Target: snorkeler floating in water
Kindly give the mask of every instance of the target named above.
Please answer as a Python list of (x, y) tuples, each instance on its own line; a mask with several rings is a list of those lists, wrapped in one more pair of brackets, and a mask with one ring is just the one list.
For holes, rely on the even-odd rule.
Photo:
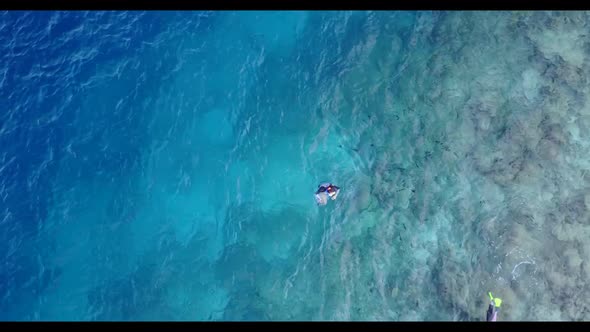
[(497, 321), (497, 317), (499, 309), (502, 303), (502, 299), (498, 298), (494, 298), (491, 292), (487, 292), (490, 299), (490, 303), (486, 315), (486, 321), (493, 321), (493, 322)]
[(328, 197), (329, 197), (333, 200), (335, 200), (338, 195), (340, 188), (330, 183), (323, 183), (321, 184), (320, 184), (315, 194), (315, 199), (317, 204), (320, 205), (326, 205), (328, 201)]
[[(328, 201), (328, 197), (335, 201), (339, 193), (340, 188), (330, 183), (323, 183), (318, 186), (317, 192), (316, 190), (315, 195), (315, 199), (317, 204), (321, 206), (326, 205)], [(488, 294), (490, 301), (486, 315), (486, 321), (491, 322), (496, 322), (498, 317), (499, 310), (502, 303), (502, 299), (493, 296), (491, 292), (488, 292)]]

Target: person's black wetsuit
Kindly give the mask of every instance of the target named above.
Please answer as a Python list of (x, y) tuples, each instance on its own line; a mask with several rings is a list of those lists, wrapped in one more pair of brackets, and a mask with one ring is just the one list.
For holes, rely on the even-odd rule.
[(327, 191), (328, 193), (329, 194), (333, 192), (337, 192), (340, 188), (336, 186), (331, 184), (332, 183), (329, 183), (325, 184), (321, 184), (316, 192), (316, 194), (322, 193)]

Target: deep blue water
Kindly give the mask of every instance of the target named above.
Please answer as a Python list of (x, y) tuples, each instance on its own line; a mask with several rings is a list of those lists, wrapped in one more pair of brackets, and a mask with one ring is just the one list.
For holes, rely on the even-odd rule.
[[(0, 320), (484, 320), (488, 290), (505, 299), (499, 320), (584, 320), (590, 318), (587, 279), (590, 275), (589, 136), (587, 14), (579, 12), (179, 12), (15, 12), (0, 13)], [(343, 188), (337, 200), (321, 208), (315, 205), (313, 195), (319, 182), (330, 181)]]

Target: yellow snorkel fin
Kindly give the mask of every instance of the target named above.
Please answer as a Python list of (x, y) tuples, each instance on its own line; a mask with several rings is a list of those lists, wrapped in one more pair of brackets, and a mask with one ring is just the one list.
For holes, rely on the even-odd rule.
[(488, 292), (489, 297), (492, 302), (493, 302), (495, 307), (499, 309), (502, 303), (502, 299), (498, 298), (494, 298), (491, 292)]

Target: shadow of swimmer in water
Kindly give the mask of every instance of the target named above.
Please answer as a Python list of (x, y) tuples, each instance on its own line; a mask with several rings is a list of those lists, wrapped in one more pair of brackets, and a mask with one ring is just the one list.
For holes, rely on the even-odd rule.
[(326, 182), (319, 185), (317, 190), (315, 193), (315, 200), (318, 205), (323, 206), (327, 204), (329, 198), (335, 200), (339, 194), (340, 188), (336, 186), (331, 183)]

